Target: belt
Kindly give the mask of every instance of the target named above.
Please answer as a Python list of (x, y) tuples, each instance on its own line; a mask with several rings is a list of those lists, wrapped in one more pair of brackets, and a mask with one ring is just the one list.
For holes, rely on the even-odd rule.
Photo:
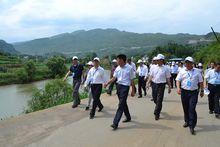
[(182, 88), (183, 91), (194, 93), (192, 92), (198, 92), (198, 89), (194, 90), (187, 90)]

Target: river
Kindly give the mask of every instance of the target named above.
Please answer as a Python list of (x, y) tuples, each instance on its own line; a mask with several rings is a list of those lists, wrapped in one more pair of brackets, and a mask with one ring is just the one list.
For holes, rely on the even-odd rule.
[[(27, 84), (16, 84), (12, 85), (0, 86), (0, 119), (4, 119), (9, 117), (21, 115), (27, 105), (28, 100), (30, 100), (33, 92), (33, 89), (37, 88), (38, 89), (42, 89), (45, 87), (46, 83), (50, 81), (51, 80), (43, 80), (45, 81), (40, 81)], [(72, 79), (70, 76), (68, 79), (68, 83), (72, 83)], [(110, 71), (106, 71), (106, 78), (108, 78), (110, 73), (108, 72)]]

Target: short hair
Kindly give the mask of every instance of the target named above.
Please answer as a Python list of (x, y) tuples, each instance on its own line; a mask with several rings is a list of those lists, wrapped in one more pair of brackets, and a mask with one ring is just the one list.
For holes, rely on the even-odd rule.
[(122, 59), (125, 63), (127, 59), (126, 55), (123, 54), (119, 54), (117, 57), (117, 59)]
[(217, 61), (216, 66), (220, 66), (220, 62), (218, 62)]

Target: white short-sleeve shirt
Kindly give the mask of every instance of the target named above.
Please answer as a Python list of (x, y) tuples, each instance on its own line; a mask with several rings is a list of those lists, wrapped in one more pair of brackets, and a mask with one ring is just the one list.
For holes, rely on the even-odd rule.
[(117, 78), (117, 83), (125, 86), (130, 86), (131, 84), (131, 80), (135, 78), (135, 75), (132, 68), (129, 64), (126, 64), (122, 67), (118, 66), (115, 70), (113, 77)]
[(88, 85), (89, 83), (92, 84), (102, 84), (106, 82), (107, 80), (105, 77), (105, 72), (103, 68), (99, 66), (97, 69), (94, 67), (93, 67), (89, 70), (85, 84)]
[(198, 84), (204, 81), (203, 80), (201, 73), (196, 69), (194, 68), (191, 70), (187, 70), (189, 69), (185, 68), (181, 70), (180, 71), (177, 76), (176, 80), (181, 82), (181, 88), (185, 89), (186, 90), (192, 90), (190, 91), (197, 90), (198, 88)]
[(164, 65), (161, 66), (157, 65), (153, 67), (150, 72), (149, 75), (152, 76), (152, 80), (153, 82), (158, 84), (161, 83), (165, 83), (167, 82), (167, 78), (170, 78), (171, 76), (169, 69)]
[(207, 80), (209, 84), (213, 84), (220, 85), (220, 72), (216, 72), (216, 70), (214, 69), (209, 70), (206, 74), (205, 77)]
[(148, 67), (145, 65), (141, 65), (143, 66), (139, 66), (137, 70), (138, 77), (139, 76), (144, 76), (145, 77), (148, 73)]

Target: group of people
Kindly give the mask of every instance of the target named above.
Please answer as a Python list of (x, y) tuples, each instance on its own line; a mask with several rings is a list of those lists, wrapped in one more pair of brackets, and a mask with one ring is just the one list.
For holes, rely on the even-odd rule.
[[(87, 63), (88, 68), (83, 77), (84, 66), (78, 63), (78, 57), (74, 56), (72, 59), (73, 63), (68, 72), (64, 78), (65, 81), (69, 75), (72, 74), (73, 80), (73, 96), (74, 100), (72, 108), (76, 108), (80, 104), (79, 91), (80, 86), (82, 83), (89, 94), (88, 104), (85, 110), (89, 110), (91, 106), (90, 119), (94, 119), (97, 107), (98, 107), (98, 113), (102, 111), (104, 107), (100, 99), (103, 87), (108, 88), (107, 93), (111, 96), (114, 85), (116, 85), (116, 93), (119, 100), (119, 104), (111, 127), (115, 130), (118, 128), (123, 112), (126, 118), (122, 123), (131, 122), (131, 117), (127, 103), (127, 99), (129, 94), (129, 90), (131, 89), (131, 97), (135, 96), (136, 92), (138, 91), (138, 98), (141, 98), (147, 95), (147, 91), (151, 86), (152, 92), (152, 100), (155, 104), (154, 113), (155, 119), (157, 122), (160, 118), (166, 85), (168, 85), (168, 93), (171, 93), (171, 89), (175, 86), (177, 89), (177, 93), (180, 95), (184, 114), (184, 128), (188, 127), (192, 135), (194, 135), (197, 122), (196, 106), (198, 101), (198, 96), (204, 97), (204, 92), (208, 94), (209, 112), (211, 114), (215, 113), (216, 118), (220, 118), (220, 107), (219, 103), (220, 95), (220, 63), (211, 63), (209, 68), (203, 73), (200, 67), (196, 65), (194, 59), (190, 57), (185, 58), (184, 62), (175, 63), (177, 62), (165, 63), (165, 55), (159, 54), (152, 59), (152, 63), (148, 65), (141, 59), (137, 61), (138, 67), (136, 70), (136, 65), (131, 59), (127, 59), (126, 55), (120, 54), (112, 62), (112, 67), (110, 75), (110, 80), (106, 80), (105, 71), (100, 65), (100, 59), (97, 57)], [(136, 88), (134, 80), (138, 78), (138, 90)]]

